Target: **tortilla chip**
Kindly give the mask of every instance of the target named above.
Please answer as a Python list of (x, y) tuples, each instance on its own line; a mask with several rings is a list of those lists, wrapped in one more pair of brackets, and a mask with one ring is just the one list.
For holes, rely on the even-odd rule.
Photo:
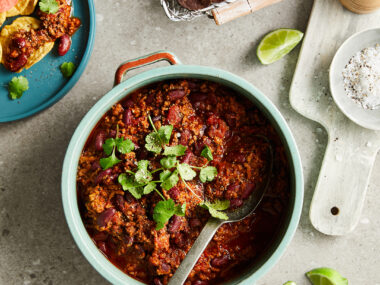
[[(34, 29), (38, 29), (40, 25), (40, 21), (38, 19), (31, 17), (20, 17), (15, 20), (11, 25), (7, 25), (1, 30), (0, 37), (0, 43), (4, 52), (7, 51), (11, 43), (11, 38), (13, 34), (21, 29), (28, 31), (33, 28)], [(21, 69), (16, 72), (21, 72), (25, 68), (27, 69), (39, 61), (50, 52), (54, 45), (54, 41), (46, 43), (37, 50), (32, 53), (28, 59), (27, 64)], [(1, 58), (1, 62), (5, 62), (5, 54), (3, 53)]]
[(2, 26), (6, 19), (6, 12), (0, 12), (0, 26)]
[(39, 0), (29, 0), (29, 2), (25, 9), (22, 11), (21, 15), (29, 15), (33, 13), (37, 4)]
[[(6, 17), (11, 17), (19, 15), (28, 15), (23, 13), (27, 8), (29, 12), (31, 8), (28, 8), (28, 7), (31, 3), (29, 2), (37, 2), (34, 0), (18, 0), (17, 5), (12, 8), (8, 11), (6, 13)], [(30, 13), (31, 14), (33, 11)]]

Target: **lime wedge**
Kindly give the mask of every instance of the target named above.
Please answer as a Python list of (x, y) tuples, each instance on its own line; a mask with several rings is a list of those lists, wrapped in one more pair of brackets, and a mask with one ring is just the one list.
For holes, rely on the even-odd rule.
[(333, 269), (329, 268), (317, 268), (306, 273), (306, 275), (309, 279), (313, 285), (348, 285), (348, 280), (340, 275), (338, 272)]
[(262, 64), (269, 64), (274, 62), (280, 59), (287, 54), (296, 47), (298, 43), (302, 40), (304, 34), (298, 30), (292, 29), (278, 29), (266, 35), (261, 41), (257, 49), (257, 55)]
[(282, 285), (296, 285), (296, 282), (292, 281), (287, 281), (287, 282)]

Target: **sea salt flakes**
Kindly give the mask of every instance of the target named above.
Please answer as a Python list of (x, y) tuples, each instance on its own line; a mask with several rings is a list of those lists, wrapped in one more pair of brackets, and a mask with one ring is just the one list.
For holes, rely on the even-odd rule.
[(343, 74), (344, 86), (347, 96), (354, 100), (358, 104), (360, 104), (363, 108), (372, 110), (375, 109), (380, 108), (380, 45), (378, 44), (375, 46), (366, 48), (355, 54), (349, 61), (342, 73)]

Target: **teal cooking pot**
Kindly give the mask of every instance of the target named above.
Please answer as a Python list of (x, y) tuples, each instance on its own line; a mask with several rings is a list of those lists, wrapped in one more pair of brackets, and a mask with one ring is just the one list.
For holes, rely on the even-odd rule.
[[(116, 73), (115, 81), (117, 85), (94, 105), (82, 120), (76, 130), (70, 142), (64, 161), (62, 177), (62, 195), (64, 211), (70, 230), (78, 246), (84, 255), (97, 271), (113, 284), (121, 284), (136, 285), (142, 283), (128, 276), (112, 264), (97, 248), (86, 231), (80, 215), (77, 200), (76, 178), (78, 162), (83, 148), (87, 139), (99, 120), (113, 105), (133, 92), (140, 88), (159, 81), (178, 78), (191, 78), (208, 80), (220, 83), (249, 98), (262, 112), (268, 118), (279, 134), (286, 149), (290, 166), (291, 180), (291, 195), (289, 209), (279, 233), (266, 252), (249, 270), (240, 273), (226, 284), (253, 284), (271, 268), (279, 259), (290, 242), (296, 230), (301, 213), (303, 198), (303, 179), (301, 162), (295, 141), (288, 126), (279, 111), (270, 100), (251, 84), (245, 80), (226, 71), (209, 67), (188, 65), (183, 65), (174, 54), (166, 51), (161, 51), (140, 58), (128, 61), (120, 66)], [(172, 66), (156, 68), (134, 76), (122, 82), (125, 74), (130, 70), (157, 62), (158, 61), (167, 60)]]

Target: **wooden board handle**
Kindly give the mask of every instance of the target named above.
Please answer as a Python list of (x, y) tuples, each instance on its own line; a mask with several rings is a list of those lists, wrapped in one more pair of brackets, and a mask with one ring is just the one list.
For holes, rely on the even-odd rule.
[(283, 0), (238, 0), (230, 4), (219, 8), (214, 9), (212, 12), (214, 19), (217, 25), (221, 25), (237, 18), (254, 12), (270, 5), (271, 5), (279, 2)]
[(329, 141), (310, 208), (310, 218), (311, 222), (316, 229), (321, 232), (328, 235), (344, 235), (352, 231), (358, 223), (364, 202), (371, 172), (375, 161), (378, 148), (375, 144), (364, 140), (354, 131), (342, 131), (334, 132), (331, 128), (330, 131)]

